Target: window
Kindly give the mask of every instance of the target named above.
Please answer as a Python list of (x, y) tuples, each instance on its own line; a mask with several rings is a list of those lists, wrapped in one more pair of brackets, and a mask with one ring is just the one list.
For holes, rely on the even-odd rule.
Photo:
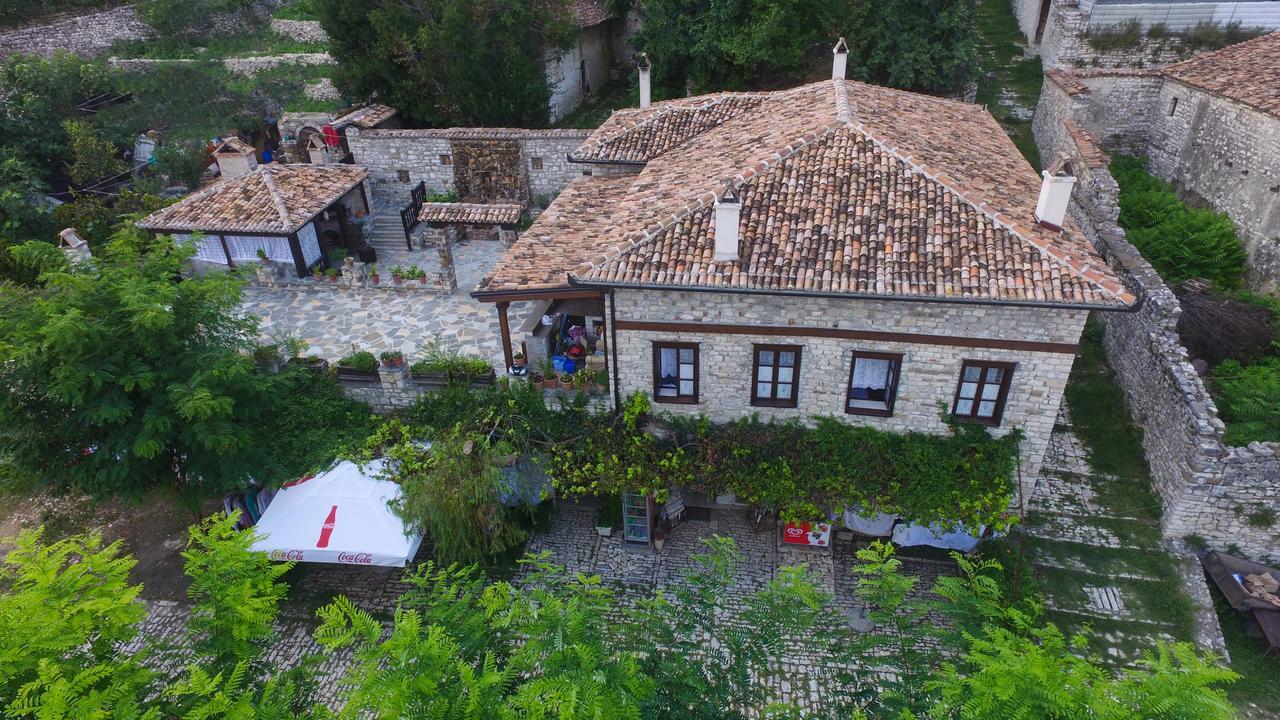
[(698, 345), (690, 343), (663, 343), (654, 343), (654, 399), (659, 402), (682, 403), (696, 403), (698, 396)]
[(397, 170), (397, 178), (400, 183), (408, 183), (410, 179), (409, 171), (401, 169), (403, 170)]
[(801, 346), (779, 345), (754, 345), (753, 383), (751, 404), (759, 406), (788, 407), (793, 408), (797, 406), (797, 385), (799, 377)]
[(1003, 412), (1014, 367), (1011, 363), (969, 361), (964, 361), (953, 407), (953, 414), (957, 419), (991, 425), (999, 425)]
[(448, 166), (452, 164), (452, 160), (451, 155), (447, 154), (440, 154), (439, 159), (440, 165), (444, 166)]
[(849, 384), (845, 412), (853, 414), (888, 417), (892, 415), (895, 401), (902, 355), (854, 351), (852, 357)]
[(543, 159), (540, 157), (530, 157), (531, 170), (543, 170)]
[(1178, 104), (1178, 97), (1173, 97), (1170, 104), (1168, 115), (1170, 116), (1174, 116), (1176, 112)]

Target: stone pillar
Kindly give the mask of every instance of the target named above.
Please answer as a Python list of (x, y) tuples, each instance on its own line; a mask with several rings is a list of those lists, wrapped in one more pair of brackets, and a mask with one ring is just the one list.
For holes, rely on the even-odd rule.
[(402, 363), (399, 367), (389, 368), (380, 364), (378, 371), (380, 382), (383, 388), (390, 390), (398, 390), (408, 386), (408, 367), (407, 363)]
[(342, 279), (342, 284), (352, 287), (362, 284), (366, 273), (366, 264), (361, 262), (356, 262), (355, 257), (349, 256), (344, 259), (341, 269)]
[(459, 234), (459, 229), (453, 225), (449, 225), (444, 229), (443, 237), (436, 247), (441, 267), (441, 284), (448, 293), (454, 292), (457, 288), (456, 270), (453, 259), (452, 248)]

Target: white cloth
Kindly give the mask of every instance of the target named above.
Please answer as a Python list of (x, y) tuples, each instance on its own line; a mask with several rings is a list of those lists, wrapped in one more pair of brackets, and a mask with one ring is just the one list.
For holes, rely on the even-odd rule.
[(258, 261), (258, 250), (265, 250), (270, 260), (293, 263), (293, 254), (287, 237), (279, 236), (241, 236), (225, 235), (225, 239), (233, 261)]
[(174, 241), (178, 245), (194, 244), (196, 251), (194, 258), (201, 261), (227, 265), (227, 258), (218, 236), (202, 235), (198, 237), (190, 234), (172, 234)]
[(926, 526), (903, 522), (897, 525), (892, 532), (892, 541), (896, 544), (902, 546), (924, 545), (968, 553), (977, 547), (985, 526), (980, 526), (975, 534), (970, 534), (965, 527), (959, 526), (953, 530), (947, 532), (935, 524)]
[(852, 384), (854, 388), (886, 389), (888, 385), (889, 360), (860, 357), (856, 359), (853, 373)]
[(383, 460), (377, 460), (367, 464), (363, 470), (354, 463), (345, 460), (328, 471), (281, 488), (255, 527), (259, 535), (253, 546), (254, 550), (267, 553), (275, 560), (403, 567), (413, 560), (423, 535), (407, 532), (403, 522), (389, 509), (389, 503), (400, 496), (398, 484), (377, 477), (383, 467)]
[(303, 257), (304, 262), (308, 267), (321, 257), (321, 252), (317, 237), (316, 231), (313, 223), (308, 223), (298, 231), (298, 237)]
[(875, 513), (870, 516), (864, 516), (859, 513), (859, 508), (845, 510), (843, 517), (844, 523), (848, 529), (861, 535), (873, 537), (887, 537), (891, 535), (894, 525), (897, 520), (896, 516), (883, 513)]

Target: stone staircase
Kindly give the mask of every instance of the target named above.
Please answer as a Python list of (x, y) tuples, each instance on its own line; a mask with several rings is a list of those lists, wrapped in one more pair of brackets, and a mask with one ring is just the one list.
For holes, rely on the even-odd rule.
[(376, 204), (370, 218), (373, 225), (370, 243), (376, 250), (380, 258), (387, 256), (397, 256), (402, 255), (408, 251), (399, 213), (399, 207), (384, 201)]

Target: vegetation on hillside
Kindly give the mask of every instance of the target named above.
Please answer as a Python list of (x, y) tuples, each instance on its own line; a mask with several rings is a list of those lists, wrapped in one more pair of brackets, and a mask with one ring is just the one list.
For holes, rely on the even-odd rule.
[(346, 97), (378, 100), (397, 107), (403, 117), (426, 126), (494, 126), (539, 127), (547, 123), (550, 92), (545, 71), (546, 54), (568, 46), (576, 29), (570, 4), (564, 0), (448, 0), (431, 4), (376, 1), (313, 0), (314, 10), (331, 41), (330, 52), (340, 65), (333, 80)]
[(1246, 253), (1232, 221), (1223, 213), (1185, 205), (1169, 184), (1147, 173), (1141, 158), (1121, 156), (1112, 159), (1111, 170), (1119, 185), (1120, 223), (1131, 241), (1168, 284), (1175, 286), (1196, 277), (1211, 281), (1213, 289), (1208, 297), (1185, 296), (1188, 310), (1178, 327), (1187, 346), (1211, 366), (1207, 384), (1227, 426), (1225, 442), (1242, 446), (1250, 442), (1280, 440), (1280, 312), (1278, 301), (1238, 290), (1246, 268)]

